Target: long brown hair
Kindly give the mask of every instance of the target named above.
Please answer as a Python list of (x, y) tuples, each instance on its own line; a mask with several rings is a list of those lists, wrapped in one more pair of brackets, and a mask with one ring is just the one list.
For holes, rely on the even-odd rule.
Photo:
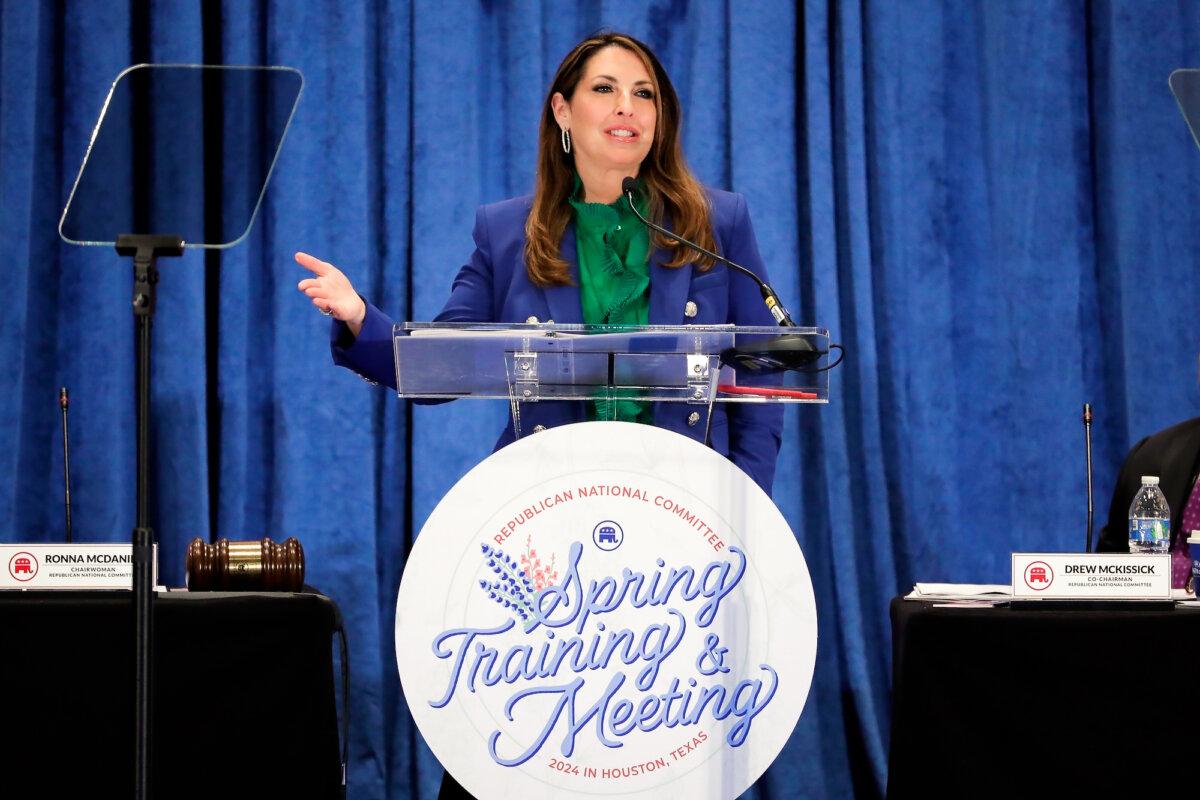
[[(532, 209), (526, 222), (525, 261), (530, 281), (539, 286), (570, 285), (569, 266), (560, 256), (561, 241), (572, 214), (568, 199), (573, 187), (574, 159), (561, 148), (560, 132), (552, 107), (552, 97), (560, 92), (569, 102), (584, 73), (587, 62), (597, 51), (610, 46), (622, 47), (639, 57), (652, 77), (657, 116), (654, 141), (638, 172), (647, 194), (649, 218), (661, 225), (665, 216), (669, 216), (673, 231), (715, 252), (708, 200), (701, 185), (685, 163), (680, 141), (681, 112), (678, 97), (663, 67), (645, 44), (625, 34), (609, 32), (594, 35), (579, 43), (561, 62), (546, 96), (539, 128), (538, 163)], [(713, 263), (674, 240), (653, 232), (652, 246), (673, 250), (673, 257), (665, 266), (678, 267), (692, 261), (705, 270)]]

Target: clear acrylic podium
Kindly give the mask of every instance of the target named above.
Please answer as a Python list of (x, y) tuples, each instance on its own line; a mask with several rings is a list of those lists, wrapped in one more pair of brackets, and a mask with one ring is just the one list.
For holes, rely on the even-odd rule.
[(631, 400), (686, 403), (706, 408), (710, 420), (713, 403), (828, 403), (829, 331), (819, 328), (760, 326), (610, 326), (586, 325), (408, 322), (395, 325), (392, 338), (399, 398), (437, 400), (469, 398), (509, 400), (516, 438), (522, 435), (520, 415), (521, 404), (557, 400)]

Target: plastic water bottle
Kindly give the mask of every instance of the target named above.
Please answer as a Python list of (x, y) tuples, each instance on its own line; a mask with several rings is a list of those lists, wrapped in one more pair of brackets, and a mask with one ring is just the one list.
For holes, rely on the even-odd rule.
[(1159, 486), (1159, 476), (1142, 476), (1142, 485), (1131, 505), (1129, 512), (1129, 552), (1134, 553), (1142, 553), (1155, 554), (1168, 552), (1170, 540), (1170, 510), (1165, 497)]

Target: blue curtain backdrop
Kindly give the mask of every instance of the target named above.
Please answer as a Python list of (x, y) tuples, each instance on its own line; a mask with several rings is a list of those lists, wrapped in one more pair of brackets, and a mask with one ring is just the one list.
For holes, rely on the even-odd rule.
[(347, 618), (353, 668), (350, 786), (352, 798), (434, 798), (441, 771), (414, 730), (398, 688), (392, 642), (394, 601), (407, 550), (438, 498), (489, 450), (506, 411), (500, 403), (414, 408), (329, 365), (327, 324), (295, 290), (297, 248), (343, 265), (361, 290), (397, 318), (430, 319), (470, 250), (474, 206), (530, 190), (537, 114), (553, 67), (579, 38), (604, 26), (630, 32), (653, 46), (672, 75), (685, 107), (685, 145), (692, 167), (708, 184), (745, 193), (774, 282), (800, 322), (827, 326), (850, 353), (833, 378), (829, 406), (790, 409), (774, 494), (804, 549), (818, 596), (821, 638), (814, 686), (798, 729), (755, 793), (762, 798), (878, 797), (886, 783), (891, 645), (886, 603), (916, 581), (1007, 582), (1010, 551), (1080, 549), (1085, 535), (1081, 403), (1094, 403), (1097, 506), (1104, 510), (1120, 458), (1135, 439), (1198, 412), (1200, 158), (1165, 83), (1172, 68), (1200, 65), (1200, 5), (1139, 2), (686, 2), (334, 2), (32, 2), (0, 0), (0, 253), (7, 299), (0, 315), (0, 541), (54, 541), (63, 535), (57, 386), (71, 388), (75, 535), (93, 541), (126, 540), (134, 521), (133, 356), (129, 266), (109, 250), (64, 246), (55, 228), (108, 84), (122, 68), (140, 61), (292, 65), (305, 73), (305, 92), (256, 225), (246, 242), (215, 260), (194, 252), (164, 263), (155, 336), (155, 517), (165, 581), (181, 584), (183, 545), (194, 536), (302, 538), (311, 582), (336, 600)]

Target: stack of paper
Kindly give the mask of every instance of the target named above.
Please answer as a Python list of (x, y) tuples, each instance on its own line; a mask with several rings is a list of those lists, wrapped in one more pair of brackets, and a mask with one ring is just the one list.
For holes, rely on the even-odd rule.
[(932, 601), (939, 605), (986, 606), (1010, 600), (1012, 596), (1011, 586), (994, 584), (963, 584), (917, 583), (905, 599), (911, 600)]

